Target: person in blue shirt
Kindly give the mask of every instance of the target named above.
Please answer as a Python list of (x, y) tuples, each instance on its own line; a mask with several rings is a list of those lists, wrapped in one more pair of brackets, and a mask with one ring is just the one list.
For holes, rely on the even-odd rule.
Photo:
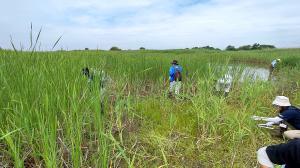
[(267, 121), (266, 126), (271, 126), (275, 124), (279, 124), (284, 122), (288, 124), (292, 127), (293, 130), (284, 131), (283, 136), (289, 139), (300, 138), (300, 109), (297, 108), (291, 105), (288, 97), (282, 96), (276, 96), (276, 97), (272, 104), (278, 109), (279, 114), (278, 116), (273, 118), (261, 117), (254, 116), (253, 119)]
[(177, 95), (181, 92), (180, 91), (181, 87), (182, 75), (183, 68), (179, 65), (177, 60), (173, 60), (171, 63), (172, 65), (169, 70), (169, 80), (170, 82), (169, 95), (172, 95), (174, 92), (176, 96)]

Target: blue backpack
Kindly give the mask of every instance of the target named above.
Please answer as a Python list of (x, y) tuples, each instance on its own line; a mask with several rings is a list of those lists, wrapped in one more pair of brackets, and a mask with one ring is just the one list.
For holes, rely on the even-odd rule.
[(174, 67), (175, 69), (175, 81), (182, 81), (182, 77), (181, 70), (180, 66), (176, 66)]

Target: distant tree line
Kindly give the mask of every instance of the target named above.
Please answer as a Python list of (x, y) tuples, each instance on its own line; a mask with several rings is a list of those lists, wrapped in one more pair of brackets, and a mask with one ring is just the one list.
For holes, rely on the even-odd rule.
[[(227, 51), (232, 51), (249, 50), (256, 50), (269, 49), (273, 49), (277, 48), (273, 45), (269, 45), (263, 44), (255, 43), (252, 45), (243, 45), (237, 48), (236, 47), (232, 45), (228, 45), (225, 49)], [(185, 48), (186, 50), (193, 49), (191, 50), (201, 49), (212, 50), (221, 51), (221, 49), (212, 47), (213, 46), (206, 45), (208, 46), (199, 47)], [(116, 46), (114, 46), (110, 48), (110, 51), (122, 51), (122, 49)], [(146, 48), (144, 47), (140, 47), (139, 50), (146, 50)], [(85, 48), (84, 50), (89, 50), (89, 48)], [(0, 46), (0, 50), (2, 49)]]
[[(114, 46), (109, 49), (112, 51), (120, 51), (123, 50), (118, 47)], [(146, 50), (146, 48), (144, 47), (140, 47), (139, 50)], [(130, 50), (129, 48), (128, 50)]]
[[(193, 47), (190, 49), (202, 49), (215, 50), (221, 50), (219, 48), (215, 48), (208, 45), (209, 46), (197, 47)], [(190, 48), (185, 48), (188, 49)]]
[[(122, 49), (116, 46), (113, 46), (108, 50), (113, 51), (122, 51)], [(146, 48), (144, 47), (140, 47), (139, 50), (146, 50)], [(87, 51), (89, 50), (90, 50), (90, 49), (86, 47), (86, 48), (83, 49)], [(1, 50), (1, 46), (0, 48)], [(128, 50), (130, 50), (129, 48)], [(97, 48), (97, 50), (98, 50), (98, 49)]]
[(123, 50), (119, 48), (115, 46), (114, 46), (109, 49), (112, 51), (120, 51)]
[[(272, 49), (277, 48), (273, 45), (269, 45), (263, 44), (255, 43), (252, 45), (244, 45), (237, 48), (236, 47), (232, 45), (228, 45), (225, 49), (227, 51), (232, 51), (249, 50), (257, 50), (268, 49)], [(221, 49), (212, 47), (213, 46), (206, 45), (208, 46), (199, 47), (185, 48), (186, 50), (193, 49), (191, 50), (201, 49), (212, 50), (221, 51)], [(110, 51), (121, 51), (122, 49), (116, 46), (114, 46), (110, 48)], [(144, 47), (140, 47), (139, 50), (146, 50), (146, 48)], [(89, 48), (85, 48), (85, 50), (89, 50)], [(0, 48), (1, 50), (1, 46)]]
[(268, 49), (272, 49), (277, 48), (273, 45), (268, 45), (256, 43), (252, 44), (254, 45), (244, 45), (237, 48), (233, 47), (235, 46), (229, 45), (227, 46), (225, 50), (229, 51), (233, 51), (248, 50), (257, 50)]

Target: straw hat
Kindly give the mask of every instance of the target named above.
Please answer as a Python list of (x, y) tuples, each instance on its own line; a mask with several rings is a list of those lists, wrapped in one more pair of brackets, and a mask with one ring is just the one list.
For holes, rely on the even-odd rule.
[(271, 103), (274, 105), (281, 106), (283, 107), (284, 106), (291, 106), (290, 102), (288, 97), (282, 96), (276, 96), (275, 100)]

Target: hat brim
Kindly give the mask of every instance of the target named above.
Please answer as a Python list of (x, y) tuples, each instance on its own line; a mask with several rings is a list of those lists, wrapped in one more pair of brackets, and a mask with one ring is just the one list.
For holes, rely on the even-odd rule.
[(280, 102), (276, 100), (275, 99), (272, 103), (272, 105), (283, 106), (281, 107), (290, 106), (292, 105), (288, 102)]

